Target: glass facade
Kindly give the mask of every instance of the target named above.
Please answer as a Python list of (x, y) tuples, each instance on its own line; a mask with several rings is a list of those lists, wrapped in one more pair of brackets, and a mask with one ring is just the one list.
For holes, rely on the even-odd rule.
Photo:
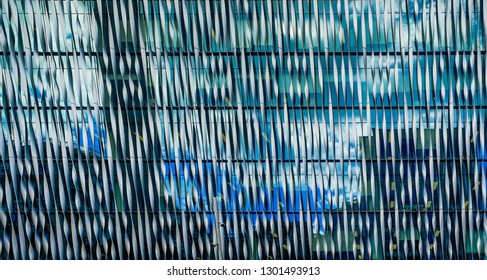
[(0, 7), (0, 259), (485, 259), (487, 255), (487, 135), (486, 54), (487, 4), (481, 0), (336, 1), (214, 0), (1, 1)]

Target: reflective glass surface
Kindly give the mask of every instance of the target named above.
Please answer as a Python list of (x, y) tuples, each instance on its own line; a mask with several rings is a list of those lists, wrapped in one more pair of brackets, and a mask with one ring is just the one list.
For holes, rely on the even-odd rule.
[(487, 5), (483, 0), (303, 1), (148, 0), (48, 1), (1, 1), (0, 11), (0, 259), (485, 259), (487, 255), (487, 100), (486, 55)]

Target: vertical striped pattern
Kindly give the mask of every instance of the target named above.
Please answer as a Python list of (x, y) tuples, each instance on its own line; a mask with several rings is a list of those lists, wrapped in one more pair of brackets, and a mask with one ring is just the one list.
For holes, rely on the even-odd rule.
[(286, 1), (217, 0), (125, 1), (37, 0), (27, 1), (1, 0), (0, 13), (0, 259), (486, 259), (487, 231), (486, 55), (487, 5), (483, 0), (420, 0), (410, 1), (320, 0)]

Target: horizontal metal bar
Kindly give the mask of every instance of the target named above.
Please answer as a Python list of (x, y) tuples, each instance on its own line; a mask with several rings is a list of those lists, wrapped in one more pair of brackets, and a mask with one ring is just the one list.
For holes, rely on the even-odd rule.
[[(410, 162), (414, 163), (419, 162), (427, 162), (431, 159), (432, 161), (465, 163), (468, 159), (473, 166), (477, 162), (478, 164), (487, 163), (487, 159), (476, 159), (475, 157), (467, 158), (442, 158), (426, 157), (424, 158), (406, 158), (408, 159), (397, 158), (385, 159), (387, 158), (367, 159), (297, 159), (299, 160), (291, 159), (276, 159), (274, 160), (280, 163), (304, 163), (305, 161), (308, 163), (329, 163), (327, 162), (339, 163), (343, 161), (345, 163), (353, 163), (360, 165), (364, 161), (368, 163), (373, 163), (377, 162), (386, 163), (394, 163), (398, 164), (401, 162)], [(165, 163), (169, 164), (176, 163), (176, 160), (170, 159), (149, 159), (140, 157), (134, 158), (117, 159), (113, 158), (97, 158), (93, 156), (90, 156), (90, 161), (86, 161), (87, 157), (79, 155), (81, 162), (86, 163), (97, 161), (100, 163), (107, 161), (120, 162), (131, 162), (133, 159), (137, 162), (152, 163)], [(53, 158), (49, 159), (45, 158), (31, 158), (27, 159), (16, 156), (11, 156), (1, 159), (4, 160), (9, 160), (18, 159), (30, 162), (36, 161), (40, 163), (46, 163), (50, 161), (63, 163), (65, 159), (69, 163), (77, 163), (79, 159), (73, 159), (70, 157), (65, 156), (58, 158)], [(202, 162), (207, 163), (211, 163), (215, 161), (218, 163), (225, 163), (229, 162), (236, 163), (266, 163), (266, 159), (201, 159)], [(200, 159), (181, 159), (178, 160), (182, 164), (192, 162), (197, 163)], [(272, 165), (274, 159), (270, 157), (269, 161)]]
[(461, 55), (485, 55), (487, 50), (420, 50), (386, 51), (358, 50), (336, 51), (313, 51), (307, 50), (285, 51), (274, 50), (266, 51), (252, 51), (243, 49), (235, 48), (235, 51), (170, 51), (162, 49), (155, 50), (125, 51), (115, 50), (111, 49), (106, 51), (23, 51), (12, 51), (6, 50), (0, 51), (0, 56), (8, 56), (12, 55), (17, 56), (59, 56), (57, 57), (66, 56), (94, 56), (98, 57), (106, 54), (107, 56), (114, 55), (119, 57), (130, 56), (156, 56), (158, 51), (163, 56), (177, 57), (202, 55), (213, 56), (237, 56), (241, 55), (250, 56), (265, 56), (267, 59), (270, 54), (278, 55), (281, 53), (284, 55), (304, 55), (308, 56), (312, 53), (316, 56), (363, 56), (380, 55), (399, 56), (411, 54), (415, 56), (454, 55), (457, 53)]
[[(113, 110), (114, 111), (124, 110), (131, 111), (145, 111), (150, 112), (167, 110), (172, 111), (177, 110), (181, 111), (186, 110), (217, 110), (238, 111), (239, 107), (235, 105), (226, 106), (208, 105), (156, 105), (148, 105), (144, 106), (136, 105), (128, 105), (120, 104), (97, 106), (66, 106), (62, 105), (44, 106), (40, 103), (39, 105), (0, 105), (0, 110), (53, 110), (72, 111), (73, 109), (81, 111), (93, 111), (96, 109), (107, 111)], [(292, 105), (288, 106), (278, 105), (263, 105), (264, 110), (306, 110), (310, 111), (351, 110), (364, 110), (369, 109), (374, 110), (393, 111), (397, 110), (404, 111), (406, 107), (405, 105), (359, 105), (355, 106), (349, 105), (343, 105), (324, 104), (320, 105)], [(407, 110), (450, 110), (450, 105), (419, 105), (407, 104)], [(487, 109), (487, 105), (469, 104), (471, 105), (452, 105), (453, 110), (468, 110), (479, 109), (477, 110)], [(257, 111), (261, 110), (261, 105), (256, 105), (252, 106), (246, 105), (240, 108), (245, 111), (253, 110)]]
[[(470, 211), (470, 209), (425, 209), (424, 211), (417, 211), (397, 209), (361, 210), (357, 210), (347, 209), (345, 213), (345, 210), (306, 211), (271, 211), (220, 211), (216, 213), (212, 211), (167, 211), (163, 210), (157, 211), (146, 210), (134, 211), (115, 211), (69, 210), (49, 211), (45, 209), (36, 209), (34, 210), (27, 210), (23, 211), (13, 210), (6, 210), (7, 213), (13, 214), (30, 215), (34, 213), (55, 214), (83, 214), (104, 215), (108, 214), (112, 215), (125, 213), (130, 215), (143, 214), (160, 214), (183, 215), (214, 215), (218, 214), (227, 215), (291, 215), (310, 214), (314, 215), (331, 214), (341, 215), (352, 214), (372, 214), (395, 213), (397, 212), (407, 214), (424, 214), (439, 213), (460, 214), (464, 211)], [(481, 210), (471, 209), (476, 214), (486, 214), (487, 210)]]

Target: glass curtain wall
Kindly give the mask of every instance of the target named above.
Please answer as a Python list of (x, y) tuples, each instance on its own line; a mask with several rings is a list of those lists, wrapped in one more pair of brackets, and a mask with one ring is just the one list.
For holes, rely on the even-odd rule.
[(487, 247), (487, 135), (486, 54), (487, 4), (481, 0), (410, 0), (406, 1), (322, 0), (234, 0), (12, 1), (0, 3), (0, 259), (486, 259)]

